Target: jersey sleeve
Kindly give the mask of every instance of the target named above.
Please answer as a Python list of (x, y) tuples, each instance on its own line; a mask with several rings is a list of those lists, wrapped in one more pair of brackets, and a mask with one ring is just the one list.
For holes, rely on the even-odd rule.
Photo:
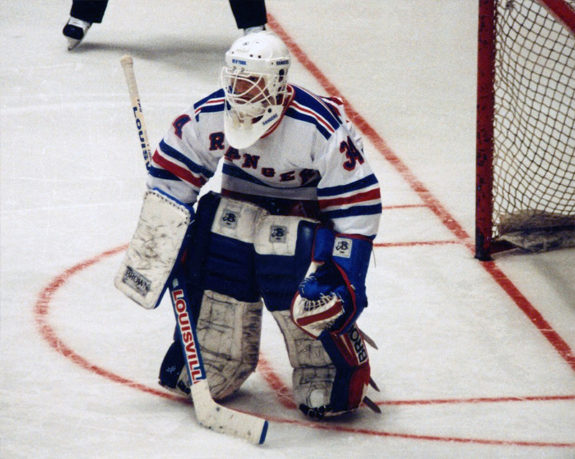
[[(338, 118), (343, 122), (326, 143), (322, 154), (316, 158), (316, 166), (322, 176), (317, 189), (319, 205), (322, 215), (330, 220), (333, 224), (335, 232), (349, 234), (360, 234), (373, 239), (377, 233), (382, 209), (379, 183), (367, 161), (363, 149), (363, 145), (360, 137), (340, 106), (337, 112)], [(331, 106), (331, 101), (325, 101)]]
[(215, 154), (205, 147), (206, 143), (202, 136), (201, 127), (192, 109), (175, 118), (168, 131), (158, 145), (152, 156), (151, 162), (148, 172), (147, 187), (152, 188), (157, 188), (184, 203), (193, 205), (196, 201), (201, 188), (214, 174), (221, 154)]

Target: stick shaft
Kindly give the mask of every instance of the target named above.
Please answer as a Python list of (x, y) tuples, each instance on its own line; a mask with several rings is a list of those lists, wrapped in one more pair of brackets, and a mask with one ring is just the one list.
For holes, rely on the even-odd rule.
[(126, 82), (128, 87), (131, 104), (136, 123), (140, 145), (145, 162), (146, 168), (150, 168), (151, 154), (150, 145), (148, 139), (147, 130), (144, 115), (141, 106), (139, 92), (136, 80), (133, 62), (133, 57), (126, 55), (121, 58), (121, 64), (123, 69)]

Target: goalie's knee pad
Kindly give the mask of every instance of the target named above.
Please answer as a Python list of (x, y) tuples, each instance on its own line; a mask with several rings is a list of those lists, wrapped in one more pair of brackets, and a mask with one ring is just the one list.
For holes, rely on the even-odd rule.
[(355, 410), (360, 406), (370, 381), (370, 367), (366, 347), (359, 330), (355, 327), (348, 333), (338, 335), (325, 333), (318, 339), (312, 338), (296, 326), (291, 319), (288, 311), (274, 311), (273, 315), (284, 336), (293, 373), (292, 379), (295, 402), (303, 413), (313, 418), (320, 419), (326, 416), (334, 416)]
[[(262, 302), (251, 303), (238, 301), (230, 297), (211, 291), (205, 291), (196, 328), (206, 374), (213, 399), (222, 399), (236, 392), (255, 369), (258, 361), (261, 330), (261, 320)], [(179, 339), (175, 340), (164, 358), (160, 371), (160, 385), (184, 394), (189, 394), (189, 381)]]

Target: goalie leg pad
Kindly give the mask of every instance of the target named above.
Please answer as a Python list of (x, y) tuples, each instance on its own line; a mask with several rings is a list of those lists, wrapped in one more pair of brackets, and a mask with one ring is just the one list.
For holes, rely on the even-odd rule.
[[(221, 399), (235, 392), (255, 369), (258, 360), (261, 329), (261, 314), (262, 304), (255, 278), (253, 241), (254, 235), (254, 220), (257, 221), (262, 210), (255, 205), (224, 198), (215, 193), (208, 193), (200, 199), (196, 216), (189, 239), (183, 277), (189, 297), (188, 307), (195, 322), (197, 335), (212, 396), (216, 399)], [(189, 389), (189, 383), (183, 360), (176, 357), (183, 352), (177, 338), (165, 358), (160, 371), (160, 385), (186, 393)]]
[[(251, 303), (240, 302), (231, 297), (207, 290), (204, 294), (196, 329), (208, 382), (212, 397), (217, 400), (227, 397), (236, 392), (255, 369), (258, 361), (261, 330), (261, 322), (262, 302)], [(180, 342), (177, 338), (167, 352), (160, 370), (160, 385), (183, 394), (189, 394), (190, 386)]]
[(326, 416), (340, 415), (357, 409), (361, 404), (370, 380), (370, 369), (367, 353), (363, 339), (356, 326), (350, 333), (339, 335), (334, 333), (322, 335), (321, 339), (314, 339), (295, 325), (291, 319), (289, 311), (273, 311), (273, 315), (283, 334), (293, 372), (292, 380), (295, 402), (303, 413), (312, 418), (320, 419)]
[(294, 397), (297, 407), (306, 406), (319, 408), (329, 404), (332, 388), (336, 373), (336, 369), (332, 362), (321, 341), (312, 338), (301, 330), (292, 322), (289, 311), (272, 311), (273, 316), (277, 323), (284, 337), (290, 363), (293, 369), (292, 378)]
[(240, 302), (231, 297), (211, 291), (205, 291), (197, 327), (197, 333), (212, 397), (217, 400), (224, 398), (236, 392), (249, 376), (254, 372), (258, 362), (261, 331), (261, 324), (262, 302)]

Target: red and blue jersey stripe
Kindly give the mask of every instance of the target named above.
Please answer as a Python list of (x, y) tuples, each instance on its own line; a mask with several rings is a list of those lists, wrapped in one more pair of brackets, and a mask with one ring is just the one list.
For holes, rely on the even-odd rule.
[(225, 107), (225, 97), (224, 90), (220, 89), (206, 97), (197, 102), (193, 105), (194, 112), (197, 122), (201, 113), (206, 113), (223, 112)]
[[(152, 166), (149, 171), (152, 176), (163, 179), (179, 179), (189, 183), (199, 189), (215, 174), (203, 166), (193, 161), (176, 149), (172, 147), (162, 140), (159, 145), (157, 150), (154, 152)], [(155, 167), (156, 164), (159, 168)]]
[(315, 125), (318, 130), (325, 139), (329, 139), (334, 132), (338, 129), (341, 123), (334, 115), (330, 109), (316, 96), (299, 87), (291, 85), (294, 90), (294, 96), (284, 116), (289, 117)]
[(376, 215), (380, 214), (382, 210), (380, 190), (377, 179), (373, 173), (361, 179), (347, 184), (337, 186), (317, 188), (317, 192), (320, 209), (323, 215), (330, 219), (334, 219), (359, 216)]

